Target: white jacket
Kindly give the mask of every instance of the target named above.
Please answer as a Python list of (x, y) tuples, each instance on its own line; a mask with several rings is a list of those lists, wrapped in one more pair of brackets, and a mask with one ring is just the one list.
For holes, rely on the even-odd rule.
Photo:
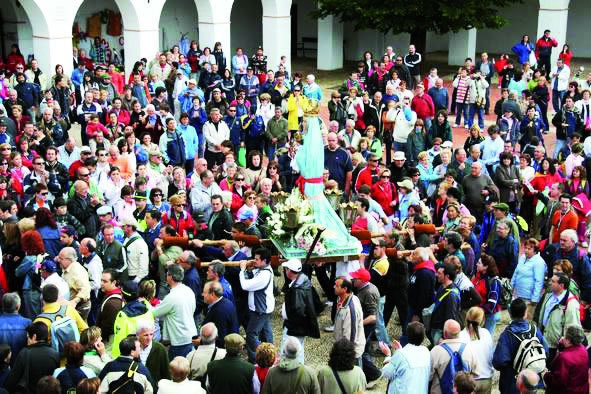
[(554, 91), (555, 87), (555, 79), (558, 78), (558, 82), (557, 89), (559, 91), (565, 91), (568, 89), (568, 85), (570, 76), (570, 69), (568, 65), (564, 65), (557, 77), (553, 75), (558, 72), (558, 68), (553, 66), (551, 74), (553, 76), (551, 82), (551, 87)]
[(393, 133), (393, 141), (400, 143), (406, 143), (408, 136), (412, 131), (414, 127), (417, 117), (417, 113), (411, 110), (411, 117), (410, 121), (406, 119), (403, 108), (401, 107), (396, 116), (396, 118)]
[(206, 122), (203, 127), (203, 134), (207, 144), (207, 149), (211, 152), (217, 153), (221, 151), (217, 149), (216, 145), (220, 145), (222, 142), (230, 139), (230, 131), (227, 125), (224, 121), (220, 119), (217, 130), (214, 124), (210, 121)]
[[(138, 282), (149, 275), (149, 253), (147, 244), (139, 234), (136, 232), (130, 237), (125, 239), (123, 245), (125, 249), (126, 253), (128, 268), (128, 273), (130, 277), (135, 277), (134, 281)], [(136, 236), (140, 238), (135, 239)]]

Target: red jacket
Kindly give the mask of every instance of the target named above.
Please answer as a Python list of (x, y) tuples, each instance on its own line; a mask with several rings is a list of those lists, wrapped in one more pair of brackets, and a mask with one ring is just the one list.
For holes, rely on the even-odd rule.
[(117, 91), (120, 95), (123, 94), (124, 90), (125, 83), (124, 76), (120, 73), (116, 71), (115, 71), (111, 73), (106, 73), (111, 76), (112, 84), (116, 87)]
[(435, 116), (435, 109), (434, 104), (432, 98), (428, 94), (424, 93), (420, 98), (417, 94), (412, 100), (411, 105), (411, 109), (417, 113), (417, 118), (424, 120), (429, 117), (432, 118)]
[(95, 138), (98, 133), (102, 132), (105, 137), (108, 137), (110, 133), (108, 129), (103, 125), (100, 123), (89, 123), (86, 127), (86, 132), (89, 138)]
[[(117, 119), (118, 123), (125, 124), (123, 125), (128, 126), (130, 123), (130, 113), (126, 109), (122, 108), (117, 115)], [(116, 113), (116, 112), (113, 108), (110, 112), (109, 110), (109, 115), (112, 113)]]
[(360, 187), (363, 185), (367, 185), (371, 187), (375, 183), (379, 180), (379, 175), (380, 171), (379, 167), (372, 171), (372, 169), (368, 166), (367, 166), (360, 170), (355, 185), (355, 189), (358, 193)]
[(372, 186), (371, 191), (371, 196), (374, 200), (380, 204), (384, 211), (387, 216), (391, 216), (394, 212), (394, 208), (389, 205), (393, 201), (397, 201), (397, 193), (396, 186), (391, 182), (385, 182), (379, 181)]
[(195, 225), (191, 216), (187, 212), (183, 212), (183, 216), (177, 218), (174, 214), (171, 218), (168, 213), (164, 213), (162, 217), (162, 225), (164, 226), (170, 224), (177, 232), (181, 236), (189, 236), (189, 234), (195, 235)]
[(555, 393), (568, 394), (589, 393), (588, 372), (588, 356), (587, 351), (583, 345), (577, 345), (566, 348), (558, 353), (550, 365), (549, 372), (543, 376), (546, 387), (546, 393), (551, 394)]
[(570, 50), (568, 53), (563, 53), (562, 51), (559, 55), (559, 59), (562, 59), (564, 64), (565, 64), (570, 67), (571, 66), (571, 62), (573, 55), (573, 54)]
[(550, 56), (552, 47), (558, 47), (558, 43), (554, 38), (550, 38), (547, 42), (544, 38), (544, 35), (537, 40), (535, 48), (535, 54), (537, 59), (539, 60), (540, 56)]

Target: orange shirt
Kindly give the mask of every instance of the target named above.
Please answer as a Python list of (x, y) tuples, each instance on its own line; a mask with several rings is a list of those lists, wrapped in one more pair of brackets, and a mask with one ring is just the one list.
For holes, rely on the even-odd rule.
[(552, 218), (552, 226), (553, 230), (551, 236), (551, 243), (558, 243), (560, 239), (560, 235), (564, 230), (569, 229), (577, 230), (579, 221), (578, 216), (571, 208), (564, 216), (561, 216), (561, 211), (557, 210), (554, 214)]

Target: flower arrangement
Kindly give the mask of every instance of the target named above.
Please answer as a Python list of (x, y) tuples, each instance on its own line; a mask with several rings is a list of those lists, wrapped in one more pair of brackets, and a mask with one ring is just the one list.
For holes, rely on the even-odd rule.
[(340, 215), (342, 220), (346, 227), (350, 229), (358, 215), (357, 211), (358, 207), (358, 202), (348, 202), (346, 203), (341, 203), (339, 207), (340, 209)]
[[(311, 246), (315, 236), (318, 231), (319, 226), (313, 223), (314, 219), (310, 202), (302, 196), (298, 188), (294, 188), (288, 196), (275, 204), (275, 211), (269, 218), (267, 223), (270, 230), (270, 234), (271, 238), (282, 239), (290, 238), (290, 247), (299, 248), (308, 250)], [(323, 243), (323, 236), (321, 236), (313, 251), (318, 255), (326, 253), (327, 249)]]
[(337, 189), (338, 190), (332, 189), (328, 189), (324, 191), (325, 195), (330, 204), (337, 213), (338, 211), (339, 203), (343, 194), (343, 192)]

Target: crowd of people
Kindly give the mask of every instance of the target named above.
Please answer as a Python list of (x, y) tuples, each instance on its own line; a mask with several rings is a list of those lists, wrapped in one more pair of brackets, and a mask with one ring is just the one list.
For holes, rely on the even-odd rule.
[[(407, 54), (396, 54), (390, 46), (377, 59), (368, 51), (328, 101), (328, 123), (322, 125), (325, 170), (322, 179), (301, 179), (295, 156), (306, 137), (306, 107), (324, 98), (313, 74), (289, 73), (285, 58), (268, 60), (260, 46), (251, 57), (240, 48), (228, 59), (220, 44), (201, 50), (195, 41), (186, 54), (176, 46), (151, 60), (138, 59), (127, 81), (114, 64), (104, 64), (80, 51), (74, 57), (74, 72), (68, 76), (58, 64), (53, 75), (42, 72), (34, 59), (27, 65), (16, 44), (0, 72), (0, 205), (1, 235), (0, 389), (12, 393), (170, 393), (185, 389), (193, 393), (358, 393), (387, 380), (387, 393), (491, 393), (495, 370), (500, 371), (500, 393), (531, 393), (543, 388), (548, 392), (589, 393), (586, 329), (591, 328), (591, 263), (588, 224), (591, 171), (591, 72), (585, 79), (570, 70), (572, 54), (565, 44), (555, 67), (549, 60), (557, 43), (548, 30), (533, 46), (526, 35), (513, 49), (518, 65), (505, 53), (496, 61), (483, 52), (477, 62), (469, 58), (450, 81), (443, 81), (435, 67), (425, 72), (421, 54), (410, 44)], [(268, 224), (280, 191), (290, 192), (303, 182), (324, 183), (325, 189), (342, 191), (342, 200), (355, 202), (354, 234), (360, 234), (363, 252), (357, 265), (340, 263), (310, 264), (292, 258), (276, 266)], [(323, 331), (335, 333), (326, 366), (312, 369), (304, 352), (306, 336), (314, 343)], [(319, 328), (318, 315), (328, 305), (332, 324)], [(507, 310), (511, 321), (493, 341), (503, 310)], [(282, 320), (282, 339), (274, 340), (272, 321)], [(399, 340), (391, 338), (390, 322), (402, 326)], [(80, 126), (81, 147), (71, 132), (73, 122)], [(557, 134), (554, 148), (546, 141), (548, 132)], [(555, 113), (549, 119), (550, 99)]]

